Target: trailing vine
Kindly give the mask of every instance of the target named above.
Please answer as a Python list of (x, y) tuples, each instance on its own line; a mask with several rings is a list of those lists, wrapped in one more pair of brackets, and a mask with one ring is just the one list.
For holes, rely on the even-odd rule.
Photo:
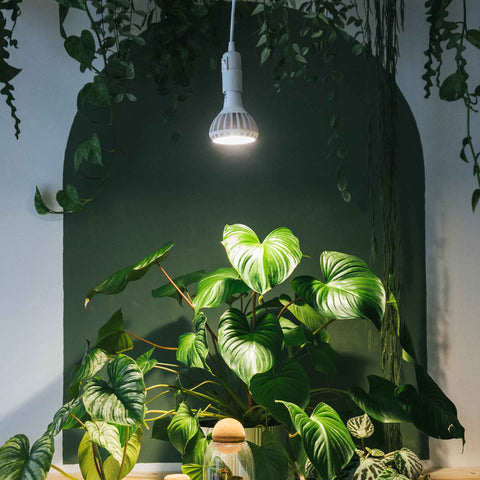
[[(437, 88), (441, 99), (450, 102), (463, 101), (466, 109), (466, 133), (463, 139), (459, 155), (461, 160), (472, 165), (472, 172), (477, 184), (471, 196), (471, 205), (474, 213), (480, 199), (480, 169), (479, 162), (480, 152), (475, 148), (471, 127), (471, 115), (478, 112), (477, 106), (480, 95), (480, 84), (472, 89), (469, 83), (470, 76), (467, 70), (467, 61), (465, 57), (465, 52), (468, 44), (480, 49), (480, 30), (469, 28), (466, 0), (461, 1), (462, 18), (455, 21), (449, 19), (452, 9), (456, 4), (449, 0), (427, 0), (425, 4), (427, 11), (427, 20), (430, 26), (428, 47), (425, 53), (427, 57), (424, 75), (426, 98), (430, 97), (433, 88)], [(442, 71), (444, 64), (444, 56), (448, 54), (451, 50), (454, 55), (454, 65), (455, 71), (447, 76), (441, 81)]]
[(13, 34), (18, 18), (21, 13), (20, 6), (22, 0), (0, 0), (0, 82), (4, 86), (0, 89), (0, 93), (5, 96), (6, 103), (10, 110), (10, 114), (14, 121), (15, 136), (18, 140), (20, 133), (20, 127), (19, 129), (20, 120), (16, 112), (17, 110), (14, 104), (15, 99), (13, 95), (14, 87), (11, 82), (22, 70), (9, 64), (6, 60), (11, 56), (7, 47), (12, 47), (17, 48), (17, 41), (13, 38)]

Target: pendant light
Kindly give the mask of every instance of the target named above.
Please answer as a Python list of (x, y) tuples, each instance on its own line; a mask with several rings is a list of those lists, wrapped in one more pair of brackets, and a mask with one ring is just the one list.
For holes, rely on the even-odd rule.
[(224, 95), (224, 105), (222, 110), (215, 118), (210, 126), (209, 135), (214, 143), (228, 145), (237, 145), (251, 143), (255, 141), (258, 136), (258, 128), (255, 121), (243, 107), (242, 98), (243, 87), (242, 83), (241, 54), (235, 51), (234, 35), (234, 29), (235, 9), (236, 1), (232, 0), (231, 13), (230, 38), (228, 46), (228, 50), (222, 57), (221, 63), (222, 75), (222, 88)]

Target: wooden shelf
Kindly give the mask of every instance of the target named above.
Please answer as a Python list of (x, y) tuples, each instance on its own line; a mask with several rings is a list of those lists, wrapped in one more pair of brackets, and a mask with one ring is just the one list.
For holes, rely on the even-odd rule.
[[(430, 473), (432, 480), (459, 480), (480, 479), (480, 467), (475, 467), (471, 468), (446, 468), (430, 471)], [(157, 473), (137, 473), (125, 477), (129, 480), (161, 480), (164, 475)], [(48, 475), (47, 480), (67, 480), (60, 474), (56, 472)], [(70, 474), (80, 480), (82, 480), (82, 477), (80, 473)]]

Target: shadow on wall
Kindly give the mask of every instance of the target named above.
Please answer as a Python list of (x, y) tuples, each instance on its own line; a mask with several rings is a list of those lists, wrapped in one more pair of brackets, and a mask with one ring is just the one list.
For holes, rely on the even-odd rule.
[[(132, 331), (166, 345), (176, 345), (178, 335), (190, 329), (189, 315), (171, 299), (152, 299), (150, 291), (166, 282), (160, 272), (153, 271), (118, 296), (96, 297), (84, 311), (83, 302), (87, 289), (115, 271), (144, 257), (171, 239), (177, 243), (164, 266), (172, 277), (200, 269), (210, 271), (228, 263), (220, 242), (224, 225), (228, 223), (246, 223), (262, 237), (278, 226), (288, 226), (300, 238), (303, 253), (312, 256), (304, 260), (296, 273), (320, 276), (318, 260), (322, 250), (338, 250), (357, 255), (368, 261), (370, 254), (370, 225), (366, 202), (366, 169), (368, 145), (367, 97), (374, 85), (364, 59), (351, 56), (351, 45), (339, 39), (337, 60), (333, 66), (345, 75), (334, 104), (327, 101), (330, 90), (322, 82), (285, 84), (280, 94), (274, 93), (272, 67), (260, 67), (252, 23), (246, 15), (239, 15), (237, 46), (243, 55), (245, 106), (259, 124), (260, 136), (256, 144), (231, 150), (212, 145), (208, 137), (210, 123), (222, 106), (220, 71), (209, 69), (211, 45), (201, 38), (199, 42), (206, 50), (198, 60), (188, 99), (180, 105), (174, 123), (165, 123), (161, 115), (169, 106), (169, 98), (160, 96), (148, 77), (147, 51), (138, 49), (140, 67), (131, 91), (140, 99), (135, 104), (119, 105), (116, 114), (115, 133), (117, 153), (105, 157), (114, 178), (95, 203), (78, 214), (67, 216), (64, 223), (64, 279), (65, 373), (82, 356), (85, 338), (93, 339), (99, 327), (121, 306)], [(399, 97), (399, 165), (401, 236), (404, 252), (402, 301), (401, 308), (415, 340), (417, 351), (426, 359), (425, 334), (424, 174), (422, 151), (415, 122), (405, 101)], [(338, 376), (339, 381), (365, 386), (367, 373), (378, 374), (380, 370), (378, 334), (368, 331), (362, 322), (346, 322), (335, 325), (333, 345), (340, 352), (348, 352), (370, 368), (353, 369), (347, 361)], [(338, 113), (344, 124), (349, 154), (345, 167), (352, 199), (350, 204), (343, 203), (336, 186), (336, 171), (339, 165), (337, 155), (329, 156), (330, 118), (332, 113)], [(92, 135), (94, 126), (78, 116), (72, 127), (66, 154), (64, 183), (74, 183), (85, 194), (92, 186), (82, 182), (73, 170), (72, 157), (78, 143)], [(141, 462), (178, 461), (166, 443), (147, 441), (141, 455)], [(74, 463), (74, 442), (66, 434), (64, 444), (64, 463)], [(425, 442), (415, 433), (407, 434), (407, 444), (425, 454)], [(319, 58), (312, 60), (311, 65), (320, 78), (332, 69)], [(218, 21), (219, 38), (227, 38), (228, 13), (227, 8)], [(111, 146), (111, 131), (105, 131), (101, 137), (102, 145)], [(174, 355), (159, 353), (160, 361), (173, 361)], [(381, 255), (373, 266), (381, 274)], [(209, 319), (219, 318), (216, 310), (208, 312)], [(176, 144), (170, 140), (176, 130), (180, 135)]]

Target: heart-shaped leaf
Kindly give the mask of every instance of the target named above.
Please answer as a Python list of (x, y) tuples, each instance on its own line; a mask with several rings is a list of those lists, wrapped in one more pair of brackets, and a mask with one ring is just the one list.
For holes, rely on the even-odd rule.
[(347, 421), (347, 427), (351, 435), (357, 438), (361, 439), (368, 438), (372, 436), (374, 432), (374, 426), (371, 420), (367, 414), (362, 415), (351, 418)]
[(82, 363), (70, 385), (68, 388), (68, 393), (71, 398), (78, 396), (81, 382), (92, 377), (102, 368), (108, 360), (108, 356), (104, 350), (96, 348), (87, 354)]
[(206, 334), (206, 316), (201, 312), (196, 315), (194, 322), (195, 328), (195, 333), (191, 332), (183, 334), (179, 337), (178, 349), (176, 355), (176, 360), (190, 367), (202, 368), (206, 368), (206, 357), (208, 353), (208, 344)]
[[(82, 424), (76, 419), (78, 419), (83, 423), (91, 419), (90, 415), (86, 412), (85, 407), (82, 400), (81, 402), (71, 410), (72, 415), (69, 415), (65, 420), (63, 427), (64, 430), (68, 429), (77, 428), (83, 428)], [(76, 418), (72, 417), (73, 414)], [(78, 398), (81, 400), (81, 397)]]
[(185, 452), (186, 447), (189, 441), (196, 435), (199, 430), (199, 425), (197, 417), (193, 415), (193, 414), (188, 406), (185, 402), (181, 402), (167, 429), (170, 441), (175, 448), (183, 455)]
[(187, 444), (184, 454), (182, 458), (182, 463), (191, 464), (203, 464), (205, 451), (208, 446), (209, 442), (200, 428), (197, 433)]
[[(190, 273), (174, 278), (173, 281), (177, 286), (183, 293), (187, 290), (187, 287), (199, 281), (205, 274), (205, 270), (200, 270), (195, 272)], [(180, 305), (182, 305), (183, 298), (172, 284), (173, 283), (169, 282), (156, 289), (152, 290), (151, 294), (155, 298), (171, 297), (177, 300)]]
[(116, 426), (104, 422), (98, 421), (95, 422), (87, 421), (85, 425), (90, 438), (95, 444), (104, 448), (112, 455), (114, 459), (121, 463), (123, 452), (121, 445), (119, 432)]
[(102, 153), (100, 141), (97, 134), (95, 132), (91, 138), (83, 141), (79, 144), (75, 152), (74, 157), (74, 167), (77, 172), (80, 168), (83, 162), (86, 162), (95, 165), (103, 166), (102, 159)]
[(87, 67), (90, 66), (95, 56), (95, 42), (92, 33), (88, 30), (83, 30), (80, 37), (76, 36), (71, 36), (66, 39), (64, 43), (65, 49), (69, 55), (80, 63), (82, 71)]
[(394, 460), (397, 471), (412, 480), (415, 480), (419, 477), (423, 470), (423, 467), (421, 462), (417, 455), (414, 452), (407, 448), (403, 448), (394, 453)]
[[(132, 470), (136, 463), (140, 452), (142, 435), (143, 433), (141, 428), (138, 428), (128, 441), (125, 458), (120, 476), (120, 463), (111, 455), (108, 456), (103, 464), (103, 470), (107, 479), (113, 479), (124, 478)], [(79, 464), (82, 475), (85, 480), (100, 480), (95, 465), (93, 449), (93, 445), (88, 432), (85, 432), (78, 449), (78, 456)]]
[(113, 355), (129, 350), (133, 348), (133, 341), (124, 328), (124, 324), (122, 310), (118, 309), (112, 316), (99, 330), (95, 347), (105, 350), (108, 354)]
[(134, 360), (127, 356), (120, 354), (107, 367), (108, 381), (98, 378), (90, 379), (84, 387), (83, 400), (86, 410), (93, 418), (121, 425), (134, 425), (142, 422), (144, 417), (144, 407), (146, 392), (142, 373)]
[(138, 280), (146, 274), (155, 263), (161, 262), (167, 258), (169, 252), (174, 245), (174, 242), (169, 242), (149, 256), (135, 264), (118, 271), (99, 284), (93, 287), (88, 291), (85, 303), (85, 307), (93, 297), (98, 294), (105, 294), (110, 295), (119, 293), (125, 289), (129, 282)]
[(276, 400), (281, 400), (290, 402), (300, 406), (300, 408), (306, 408), (310, 399), (310, 381), (308, 376), (305, 371), (297, 361), (290, 359), (281, 364), (278, 369), (272, 369), (267, 372), (254, 375), (251, 379), (250, 384), (250, 390), (255, 401), (261, 405), (267, 408), (275, 419), (291, 427), (290, 415), (283, 405), (277, 403)]
[(196, 311), (205, 308), (214, 308), (222, 305), (227, 299), (236, 294), (240, 294), (248, 291), (249, 287), (243, 282), (238, 273), (234, 268), (220, 268), (207, 275), (199, 282), (196, 296), (193, 301)]
[(396, 386), (391, 382), (385, 379), (375, 375), (371, 375), (367, 377), (369, 384), (369, 391), (368, 395), (362, 388), (354, 387), (349, 390), (350, 398), (369, 416), (383, 423), (394, 423), (409, 422), (410, 418), (404, 410), (395, 395)]
[(306, 276), (298, 277), (292, 280), (291, 285), (292, 289), (323, 316), (334, 319), (349, 319), (362, 318), (370, 320), (379, 328), (385, 309), (385, 291), (381, 281), (371, 272), (366, 263), (357, 257), (338, 252), (322, 252), (320, 259), (320, 266), (325, 279), (325, 283), (312, 277)]
[(283, 336), (278, 320), (273, 314), (265, 313), (259, 314), (253, 327), (241, 311), (231, 308), (226, 311), (221, 317), (218, 330), (218, 342), (221, 355), (227, 364), (247, 385), (254, 374), (267, 372), (274, 366), (282, 348)]
[(111, 105), (111, 97), (107, 81), (104, 74), (99, 74), (94, 77), (93, 82), (89, 82), (83, 86), (77, 97), (77, 108), (79, 112), (82, 112), (87, 103), (99, 107), (106, 107)]
[(0, 449), (0, 479), (11, 480), (41, 480), (45, 479), (49, 471), (54, 451), (54, 446), (53, 437), (47, 433), (35, 442), (30, 451), (30, 446), (28, 438), (22, 434), (16, 435), (8, 440)]
[(149, 371), (154, 368), (154, 367), (157, 363), (157, 360), (151, 358), (152, 353), (154, 352), (155, 348), (152, 348), (140, 356), (136, 359), (136, 362), (142, 373), (144, 375)]
[(231, 264), (237, 271), (245, 283), (252, 289), (262, 295), (281, 283), (288, 278), (302, 259), (302, 253), (300, 249), (298, 240), (288, 228), (278, 228), (271, 232), (261, 243), (254, 231), (245, 225), (236, 224), (225, 226), (222, 244), (223, 244)]
[(448, 398), (425, 370), (420, 366), (416, 364), (415, 368), (418, 388), (418, 392), (412, 385), (403, 385), (398, 388), (396, 394), (398, 400), (411, 420), (418, 429), (432, 437), (444, 439), (459, 438), (464, 439), (465, 429), (460, 423), (457, 416), (457, 410), (453, 402)]
[(168, 427), (172, 419), (168, 417), (163, 417), (156, 420), (153, 424), (151, 437), (157, 440), (169, 441), (168, 432)]
[(289, 458), (282, 444), (272, 433), (266, 430), (262, 432), (261, 446), (249, 442), (250, 447), (253, 455), (255, 468), (255, 478), (269, 480), (277, 480), (283, 478), (287, 478), (287, 474), (289, 465)]
[(463, 75), (459, 70), (445, 78), (439, 90), (439, 95), (442, 100), (451, 101), (456, 101), (460, 99), (465, 95), (466, 89), (466, 79), (464, 79)]
[(310, 417), (296, 405), (288, 402), (281, 402), (287, 407), (294, 427), (301, 437), (308, 457), (319, 474), (322, 480), (331, 480), (348, 464), (355, 451), (355, 447), (348, 431), (336, 411), (325, 403), (318, 404)]

